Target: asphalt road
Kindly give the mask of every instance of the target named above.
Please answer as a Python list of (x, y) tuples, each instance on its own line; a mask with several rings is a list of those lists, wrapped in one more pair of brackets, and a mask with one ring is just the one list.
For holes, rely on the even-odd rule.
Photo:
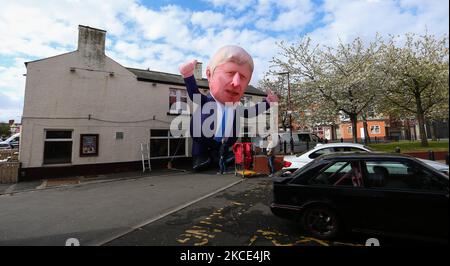
[(105, 244), (110, 245), (143, 246), (179, 246), (201, 246), (205, 245), (214, 246), (321, 246), (342, 245), (346, 246), (365, 245), (366, 237), (355, 237), (334, 241), (325, 241), (305, 236), (297, 224), (277, 217), (272, 214), (269, 208), (271, 200), (271, 181), (268, 177), (247, 178), (244, 181), (208, 198), (155, 222), (142, 227), (130, 233)]
[(58, 188), (0, 195), (0, 245), (45, 245), (64, 246), (68, 238), (76, 238), (81, 245), (98, 245), (122, 235), (195, 201), (242, 180), (238, 177), (203, 173), (202, 174), (182, 173), (162, 175), (153, 173), (149, 176), (110, 182), (62, 187)]
[(244, 181), (203, 200), (152, 223), (137, 229), (132, 232), (104, 244), (112, 246), (252, 246), (365, 246), (368, 238), (377, 238), (381, 246), (388, 246), (393, 247), (441, 245), (443, 243), (427, 242), (408, 239), (392, 238), (387, 237), (348, 233), (333, 241), (325, 241), (306, 236), (297, 223), (276, 217), (271, 212), (269, 208), (272, 199), (271, 182), (268, 177), (247, 178)]
[[(258, 177), (242, 179), (231, 174), (218, 176), (214, 173), (180, 173), (169, 175), (157, 175), (133, 179), (77, 186), (71, 186), (47, 190), (0, 195), (0, 245), (65, 245), (68, 238), (76, 238), (81, 245), (140, 246), (358, 246), (365, 245), (367, 239), (374, 236), (349, 234), (334, 241), (324, 241), (306, 236), (296, 223), (278, 218), (272, 214), (269, 208), (272, 199), (271, 180), (266, 177)], [(378, 238), (382, 246), (408, 246), (427, 245), (427, 243), (401, 239)]]

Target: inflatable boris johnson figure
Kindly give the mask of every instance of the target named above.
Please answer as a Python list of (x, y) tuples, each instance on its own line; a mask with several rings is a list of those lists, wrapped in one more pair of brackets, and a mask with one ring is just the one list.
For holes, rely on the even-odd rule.
[(190, 124), (190, 131), (193, 141), (192, 151), (193, 161), (193, 170), (200, 170), (208, 168), (212, 162), (218, 161), (218, 153), (223, 138), (225, 138), (225, 143), (230, 147), (235, 143), (240, 132), (240, 117), (248, 118), (256, 116), (264, 112), (269, 109), (271, 105), (278, 102), (278, 97), (269, 90), (267, 92), (267, 96), (262, 102), (250, 107), (246, 107), (239, 105), (241, 98), (246, 90), (251, 79), (254, 67), (252, 58), (242, 47), (230, 45), (220, 48), (213, 56), (206, 69), (206, 73), (209, 84), (210, 92), (208, 95), (204, 95), (199, 92), (193, 73), (197, 61), (194, 60), (179, 67), (179, 71), (184, 79), (189, 97), (194, 102), (194, 112)]

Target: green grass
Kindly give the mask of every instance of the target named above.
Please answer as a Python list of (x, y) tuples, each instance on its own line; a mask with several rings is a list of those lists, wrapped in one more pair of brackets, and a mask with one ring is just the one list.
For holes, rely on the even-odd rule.
[(401, 152), (425, 152), (430, 150), (437, 151), (449, 151), (449, 143), (446, 139), (445, 141), (428, 141), (429, 147), (422, 147), (420, 141), (403, 141), (387, 143), (369, 144), (368, 146), (378, 151), (389, 152), (394, 152), (396, 147), (400, 147)]

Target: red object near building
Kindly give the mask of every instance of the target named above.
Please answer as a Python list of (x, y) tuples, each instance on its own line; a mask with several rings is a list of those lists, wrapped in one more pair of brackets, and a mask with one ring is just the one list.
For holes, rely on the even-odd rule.
[(250, 167), (253, 161), (252, 147), (252, 143), (250, 142), (244, 142), (240, 143), (236, 143), (234, 144), (232, 149), (235, 156), (235, 164), (243, 165), (245, 170), (246, 169), (250, 169)]

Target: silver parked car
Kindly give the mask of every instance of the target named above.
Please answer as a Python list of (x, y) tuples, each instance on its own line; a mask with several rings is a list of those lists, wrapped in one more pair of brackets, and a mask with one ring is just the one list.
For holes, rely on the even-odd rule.
[[(288, 170), (293, 171), (302, 167), (316, 158), (320, 156), (325, 154), (329, 154), (339, 152), (353, 152), (374, 153), (375, 151), (369, 147), (361, 144), (351, 143), (331, 143), (329, 144), (318, 144), (312, 149), (302, 154), (293, 155), (289, 155), (284, 157), (284, 166), (283, 170)], [(423, 159), (418, 159), (439, 171), (445, 173), (447, 176), (449, 173), (449, 166), (445, 164), (439, 162)]]
[(0, 149), (18, 149), (19, 147), (20, 137), (20, 133), (15, 133), (17, 134), (14, 134), (10, 137), (4, 141), (1, 141), (0, 144)]

